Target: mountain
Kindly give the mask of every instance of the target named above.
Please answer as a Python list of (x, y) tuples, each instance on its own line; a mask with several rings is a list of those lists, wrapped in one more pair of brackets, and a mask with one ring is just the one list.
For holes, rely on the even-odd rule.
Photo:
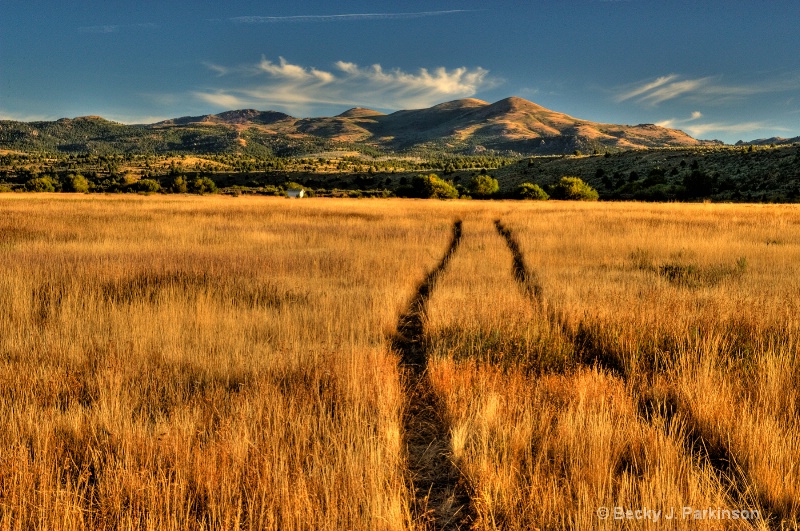
[(709, 143), (697, 140), (681, 131), (648, 124), (631, 126), (596, 123), (553, 111), (518, 97), (510, 97), (492, 104), (474, 99), (457, 100), (421, 110), (399, 111), (377, 120), (378, 126), (374, 128), (375, 134), (394, 137), (392, 143), (401, 148), (427, 142), (443, 142), (450, 147), (459, 150), (479, 151), (486, 148), (518, 152), (524, 154), (551, 154), (570, 153), (576, 150), (614, 151), (658, 147), (681, 147), (703, 145)]
[(285, 120), (292, 120), (292, 117), (284, 113), (273, 111), (259, 111), (251, 109), (242, 110), (228, 111), (214, 115), (208, 115), (193, 117), (188, 116), (159, 122), (152, 125), (161, 126), (199, 124), (251, 125), (250, 124), (270, 125)]
[(109, 153), (198, 153), (249, 152), (253, 154), (307, 154), (323, 149), (342, 148), (383, 152), (413, 152), (473, 154), (493, 150), (500, 153), (525, 155), (571, 153), (575, 151), (621, 151), (635, 149), (713, 145), (720, 142), (696, 140), (682, 131), (660, 127), (652, 124), (622, 125), (596, 123), (553, 111), (521, 98), (510, 97), (491, 104), (475, 98), (459, 99), (423, 109), (403, 110), (388, 114), (361, 107), (351, 109), (336, 116), (299, 119), (277, 111), (237, 110), (210, 115), (182, 117), (147, 125), (123, 125), (96, 117), (63, 119), (52, 122), (29, 122), (0, 121), (0, 149)]
[(758, 146), (781, 145), (786, 145), (791, 144), (800, 143), (800, 137), (787, 138), (779, 137), (770, 137), (772, 138), (761, 139), (757, 139), (747, 142), (740, 140), (736, 142), (735, 146), (743, 146), (754, 145)]

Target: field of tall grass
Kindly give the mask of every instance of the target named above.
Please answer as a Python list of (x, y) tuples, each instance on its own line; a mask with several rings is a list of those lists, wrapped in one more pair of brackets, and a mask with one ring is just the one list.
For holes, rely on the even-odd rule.
[[(194, 197), (115, 197), (3, 194), (0, 205), (0, 529), (599, 529), (795, 529), (800, 521), (800, 412), (799, 381), (800, 209), (792, 206), (609, 204)], [(421, 318), (421, 335), (399, 343), (403, 319), (415, 311)], [(428, 357), (423, 370), (405, 365), (402, 344), (412, 344)], [(450, 464), (450, 475), (439, 477), (423, 460)], [(431, 271), (437, 272), (423, 291), (419, 285)], [(416, 413), (422, 398), (431, 414)], [(739, 519), (724, 511), (751, 511)], [(455, 220), (463, 220), (455, 246)]]

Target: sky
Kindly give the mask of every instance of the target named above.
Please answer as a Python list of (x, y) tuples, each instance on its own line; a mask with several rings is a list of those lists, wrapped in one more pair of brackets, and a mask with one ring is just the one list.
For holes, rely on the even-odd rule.
[(777, 136), (789, 138), (800, 135), (800, 1), (796, 0), (482, 0), (408, 0), (392, 2), (297, 0), (212, 2), (199, 0), (153, 1), (0, 0), (0, 118), (30, 121), (94, 115), (125, 123), (150, 123), (169, 118), (247, 108), (282, 111), (297, 117), (332, 116), (358, 105), (386, 112), (424, 107), (469, 96), (492, 102), (511, 96), (521, 97), (553, 110), (591, 121), (624, 124), (654, 123), (683, 130), (695, 137), (732, 142)]

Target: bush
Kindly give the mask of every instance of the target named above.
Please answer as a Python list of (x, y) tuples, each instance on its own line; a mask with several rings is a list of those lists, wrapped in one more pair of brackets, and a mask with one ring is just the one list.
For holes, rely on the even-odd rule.
[(135, 191), (142, 193), (156, 193), (161, 190), (161, 186), (159, 182), (155, 180), (151, 179), (141, 179), (132, 185)]
[(548, 200), (549, 196), (539, 185), (530, 183), (522, 183), (515, 189), (515, 196), (520, 199), (531, 200)]
[(691, 174), (684, 177), (683, 181), (683, 185), (685, 188), (685, 194), (687, 198), (701, 198), (710, 196), (712, 194), (715, 182), (713, 177), (698, 169), (694, 169)]
[(286, 181), (282, 186), (283, 190), (296, 189), (301, 189), (305, 190), (304, 186), (296, 182), (292, 181)]
[(279, 188), (273, 185), (267, 185), (257, 191), (260, 195), (279, 196), (283, 195), (283, 191)]
[(25, 187), (27, 191), (36, 192), (55, 192), (55, 187), (53, 181), (47, 177), (37, 177), (29, 180), (25, 183)]
[(65, 192), (82, 193), (87, 193), (89, 190), (89, 182), (82, 174), (69, 174), (65, 179), (62, 186), (62, 190)]
[(410, 187), (406, 187), (398, 191), (398, 195), (410, 197), (447, 199), (448, 198), (457, 198), (459, 195), (457, 190), (452, 184), (441, 179), (435, 174), (417, 175), (412, 179)]
[(497, 180), (488, 175), (479, 175), (472, 178), (469, 183), (469, 190), (471, 194), (477, 197), (487, 197), (492, 195), (499, 191), (499, 184)]
[(199, 178), (193, 181), (191, 185), (191, 192), (203, 195), (206, 194), (212, 194), (216, 193), (218, 189), (214, 181), (207, 177), (202, 177), (204, 178)]
[(564, 176), (554, 185), (550, 189), (550, 196), (556, 199), (569, 200), (594, 201), (598, 200), (598, 192), (578, 177), (574, 177)]
[(175, 177), (170, 188), (173, 193), (188, 193), (188, 183), (185, 177), (181, 176), (177, 176), (179, 177)]

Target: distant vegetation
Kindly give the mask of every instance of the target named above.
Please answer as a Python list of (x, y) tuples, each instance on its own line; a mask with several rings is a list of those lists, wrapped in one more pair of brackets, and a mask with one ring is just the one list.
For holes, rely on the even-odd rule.
[(597, 191), (577, 177), (564, 176), (556, 183), (550, 187), (550, 196), (555, 199), (589, 201), (595, 201), (599, 198)]
[(545, 200), (549, 199), (549, 196), (539, 185), (530, 183), (522, 183), (516, 188), (515, 193), (516, 197), (520, 199), (533, 200)]
[(753, 146), (639, 150), (611, 154), (584, 156), (532, 157), (493, 171), (500, 184), (501, 191), (514, 190), (523, 183), (537, 184), (544, 189), (555, 184), (564, 176), (578, 177), (595, 189), (602, 200), (676, 201), (757, 202), (800, 202), (800, 145), (789, 144), (772, 147)]
[(606, 154), (515, 157), (492, 155), (374, 156), (352, 151), (319, 152), (311, 156), (254, 156), (242, 154), (183, 155), (179, 154), (153, 155), (135, 154), (111, 155), (0, 151), (0, 191), (72, 192), (77, 193), (207, 193), (282, 195), (290, 181), (302, 186), (308, 195), (326, 197), (426, 197), (426, 192), (413, 185), (417, 177), (434, 175), (454, 189), (446, 191), (437, 183), (436, 197), (545, 199), (548, 194), (555, 199), (566, 197), (558, 183), (565, 176), (576, 177), (595, 190), (600, 200), (765, 202), (800, 202), (800, 145), (787, 144), (775, 146), (738, 146), (640, 150)]

